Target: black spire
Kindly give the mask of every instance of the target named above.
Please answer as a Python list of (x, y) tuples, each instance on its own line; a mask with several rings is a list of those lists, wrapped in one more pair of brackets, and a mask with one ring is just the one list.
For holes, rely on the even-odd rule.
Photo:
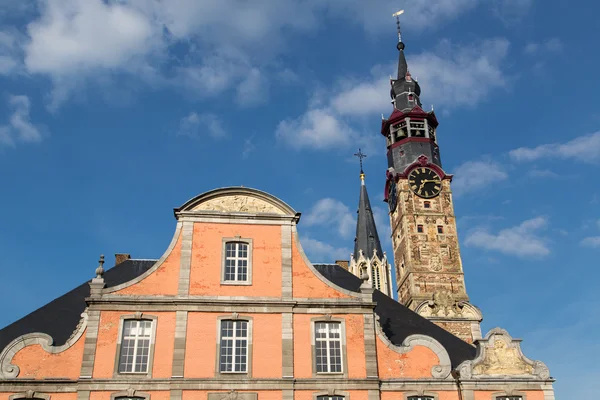
[[(354, 257), (357, 261), (360, 256), (358, 250), (362, 250), (363, 255), (367, 258), (371, 258), (375, 249), (377, 257), (381, 260), (383, 257), (383, 253), (375, 223), (365, 183), (365, 175), (361, 170), (360, 178), (361, 180), (361, 187), (358, 211), (356, 233), (354, 251)], [(362, 154), (360, 149), (358, 154)]]
[(397, 20), (398, 39), (397, 48), (399, 52), (398, 69), (397, 79), (391, 81), (391, 90), (390, 94), (395, 108), (402, 111), (413, 109), (416, 105), (421, 106), (421, 103), (419, 98), (421, 91), (420, 87), (416, 80), (413, 79), (410, 74), (404, 52), (405, 46), (404, 42), (402, 40), (399, 17), (403, 12), (403, 10), (394, 14)]

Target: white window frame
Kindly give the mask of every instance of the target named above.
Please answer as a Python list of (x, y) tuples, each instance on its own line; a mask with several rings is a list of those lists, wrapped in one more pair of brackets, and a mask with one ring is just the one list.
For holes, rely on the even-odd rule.
[[(347, 369), (346, 360), (347, 362), (346, 352), (345, 323), (343, 319), (333, 318), (321, 318), (312, 320), (312, 342), (313, 370), (315, 376), (322, 375), (347, 375)], [(340, 332), (339, 333), (340, 338), (329, 338), (329, 327), (326, 338), (317, 338), (317, 331), (319, 324), (327, 324), (328, 327), (332, 324), (338, 324)], [(317, 342), (325, 342), (326, 346), (327, 362), (327, 371), (319, 371), (319, 368), (317, 358)], [(340, 342), (340, 371), (332, 371), (331, 357), (331, 348), (330, 344), (334, 342)]]
[[(153, 362), (156, 334), (158, 316), (143, 314), (140, 312), (132, 315), (122, 315), (120, 320), (117, 343), (114, 372), (112, 377), (119, 378), (126, 378), (131, 375), (151, 377), (152, 375)], [(124, 329), (126, 321), (137, 321), (139, 326), (139, 321), (149, 321), (150, 323), (149, 351), (145, 371), (135, 372), (135, 359), (137, 354), (134, 351), (134, 362), (133, 367), (134, 371), (120, 371), (121, 359), (121, 355), (124, 336)], [(137, 349), (137, 341), (136, 343), (136, 351)]]
[[(251, 344), (251, 322), (245, 319), (238, 319), (224, 318), (219, 320), (219, 356), (218, 358), (219, 374), (247, 374), (249, 371)], [(223, 350), (223, 339), (231, 340), (232, 344), (232, 362), (231, 364), (232, 370), (230, 371), (222, 369), (223, 365), (221, 361)], [(241, 348), (236, 346), (236, 341), (241, 338), (246, 340), (245, 353), (245, 359), (244, 370), (237, 371), (235, 370), (236, 364), (235, 360), (236, 356), (236, 349)], [(223, 324), (229, 322), (233, 323), (233, 336), (223, 337), (222, 333), (223, 331)], [(237, 325), (240, 323), (246, 323), (246, 336), (242, 337), (237, 337)]]
[[(252, 266), (253, 252), (252, 250), (253, 246), (252, 239), (237, 237), (232, 238), (223, 238), (222, 249), (222, 257), (221, 280), (221, 285), (252, 285)], [(234, 279), (226, 279), (227, 261), (232, 259), (235, 260), (235, 270)], [(238, 262), (245, 260), (246, 262), (246, 280), (239, 280), (239, 267)], [(247, 257), (239, 257), (239, 244), (243, 244), (247, 246)], [(227, 248), (229, 244), (236, 244), (235, 251), (235, 256), (232, 257), (228, 257), (227, 252)]]
[[(123, 321), (123, 330), (121, 340), (121, 347), (119, 357), (119, 373), (137, 373), (146, 374), (149, 369), (149, 362), (152, 337), (152, 329), (153, 321), (146, 319), (128, 319)], [(131, 356), (132, 362), (123, 364), (123, 352), (124, 348), (123, 343), (126, 341), (132, 341), (133, 352)], [(138, 354), (146, 347), (141, 344), (147, 341), (147, 353), (145, 357), (145, 362), (138, 362)], [(125, 331), (128, 330), (135, 333), (125, 337)], [(126, 370), (120, 369), (124, 365)], [(129, 364), (131, 370), (126, 369)], [(146, 334), (141, 335), (141, 331)]]

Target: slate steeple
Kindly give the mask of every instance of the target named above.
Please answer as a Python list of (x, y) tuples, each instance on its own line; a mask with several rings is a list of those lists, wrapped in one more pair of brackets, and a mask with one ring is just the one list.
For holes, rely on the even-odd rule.
[(360, 195), (357, 216), (357, 224), (354, 251), (354, 255), (358, 257), (360, 250), (366, 257), (371, 257), (376, 254), (379, 259), (383, 259), (383, 253), (376, 226), (365, 183), (365, 173), (361, 170), (360, 178), (361, 182)]
[(359, 157), (361, 165), (360, 178), (361, 184), (360, 191), (359, 204), (357, 214), (357, 221), (354, 251), (351, 257), (349, 268), (350, 272), (361, 278), (366, 274), (373, 287), (381, 291), (391, 297), (391, 268), (387, 260), (386, 254), (383, 252), (376, 226), (373, 211), (370, 202), (365, 183), (365, 175), (362, 166), (362, 159), (366, 156), (360, 150), (354, 155)]

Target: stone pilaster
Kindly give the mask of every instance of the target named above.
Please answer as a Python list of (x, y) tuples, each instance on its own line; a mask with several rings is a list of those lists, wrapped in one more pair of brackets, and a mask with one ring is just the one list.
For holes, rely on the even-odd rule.
[(193, 236), (193, 229), (194, 223), (186, 221), (187, 222), (183, 222), (182, 231), (182, 238), (180, 262), (180, 274), (178, 290), (178, 295), (182, 295), (184, 296), (189, 294), (190, 275), (191, 267), (192, 244)]
[(88, 317), (84, 347), (82, 365), (80, 373), (80, 377), (84, 379), (92, 377), (95, 358), (95, 354), (97, 342), (99, 328), (100, 314), (100, 310), (88, 310)]
[(294, 376), (294, 360), (293, 333), (293, 313), (283, 313), (282, 316), (282, 377), (286, 378), (290, 378)]
[(281, 226), (281, 232), (282, 264), (282, 299), (292, 299), (292, 225), (287, 224)]
[(188, 311), (176, 311), (176, 322), (173, 357), (172, 368), (172, 377), (183, 377), (184, 375), (185, 352), (186, 346), (187, 327)]
[(364, 314), (364, 343), (365, 347), (366, 367), (367, 378), (378, 377), (378, 368), (377, 359), (376, 344), (375, 319), (373, 314)]

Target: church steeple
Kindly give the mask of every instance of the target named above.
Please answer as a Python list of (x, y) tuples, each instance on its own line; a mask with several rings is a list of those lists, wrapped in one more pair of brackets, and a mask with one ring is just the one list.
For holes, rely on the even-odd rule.
[(360, 182), (361, 180), (359, 203), (357, 214), (357, 221), (354, 251), (350, 261), (349, 270), (357, 276), (361, 278), (365, 272), (368, 276), (372, 286), (389, 296), (392, 297), (391, 282), (391, 267), (388, 262), (386, 254), (383, 252), (376, 226), (373, 211), (370, 202), (365, 182), (365, 175), (362, 166), (362, 159), (367, 156), (359, 149), (358, 153), (354, 154), (360, 159), (361, 170), (360, 171)]
[(388, 160), (388, 168), (392, 168), (397, 173), (401, 173), (421, 155), (425, 155), (430, 161), (440, 167), (442, 166), (436, 135), (436, 129), (439, 124), (433, 111), (425, 112), (420, 101), (421, 89), (418, 82), (412, 76), (409, 70), (404, 51), (406, 46), (402, 39), (398, 17), (402, 12), (393, 15), (397, 17), (398, 31), (398, 42), (396, 46), (399, 52), (398, 65), (398, 73), (396, 79), (390, 79), (390, 93), (393, 106), (393, 110), (389, 118), (382, 121), (382, 134), (387, 138)]
[(365, 175), (361, 170), (360, 178), (361, 184), (358, 210), (357, 215), (357, 222), (354, 252), (355, 256), (359, 255), (361, 250), (366, 257), (371, 257), (375, 255), (381, 260), (383, 257), (383, 252), (376, 227), (374, 218), (365, 183)]

